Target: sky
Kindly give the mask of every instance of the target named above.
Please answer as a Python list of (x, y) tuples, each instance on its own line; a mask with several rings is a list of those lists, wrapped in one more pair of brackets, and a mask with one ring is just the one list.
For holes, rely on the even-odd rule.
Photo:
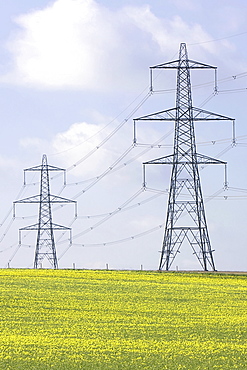
[[(247, 186), (246, 158), (247, 152), (246, 98), (247, 92), (247, 53), (246, 49), (247, 29), (246, 25), (247, 5), (244, 0), (229, 1), (173, 0), (162, 1), (120, 0), (115, 2), (107, 0), (13, 0), (7, 1), (0, 0), (0, 108), (1, 126), (0, 145), (1, 197), (0, 220), (0, 267), (32, 268), (37, 235), (35, 231), (22, 231), (19, 238), (19, 230), (38, 221), (38, 204), (16, 204), (13, 214), (13, 202), (40, 193), (40, 172), (26, 172), (26, 184), (23, 186), (23, 170), (40, 164), (45, 153), (49, 164), (66, 170), (66, 187), (61, 176), (50, 175), (51, 194), (77, 201), (77, 218), (73, 204), (53, 207), (53, 222), (72, 228), (72, 245), (69, 244), (69, 232), (55, 231), (56, 249), (60, 268), (115, 269), (157, 270), (164, 233), (171, 168), (167, 166), (148, 166), (146, 173), (147, 188), (143, 187), (143, 162), (173, 153), (173, 123), (137, 123), (137, 145), (133, 147), (133, 118), (175, 107), (176, 91), (176, 71), (164, 70), (154, 75), (154, 92), (150, 94), (150, 76), (149, 67), (177, 59), (180, 43), (186, 43), (190, 59), (217, 67), (217, 93), (214, 86), (214, 71), (191, 71), (193, 105), (235, 119), (235, 142), (232, 122), (211, 122), (195, 123), (196, 140), (198, 152), (227, 162), (227, 189), (225, 185), (224, 166), (200, 166), (200, 173), (208, 227), (216, 269), (223, 271), (247, 271), (247, 230), (246, 226)], [(183, 245), (172, 266), (174, 270), (201, 270), (199, 263), (189, 246)]]

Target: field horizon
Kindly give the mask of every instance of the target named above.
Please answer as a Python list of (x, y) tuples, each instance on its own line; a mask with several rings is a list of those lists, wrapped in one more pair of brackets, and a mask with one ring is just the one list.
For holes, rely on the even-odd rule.
[(130, 269), (128, 268), (124, 269), (104, 268), (82, 268), (64, 267), (55, 269), (47, 267), (35, 269), (32, 267), (29, 268), (25, 267), (2, 267), (0, 270), (29, 270), (37, 270), (35, 271), (43, 270), (52, 271), (50, 270), (57, 271), (111, 271), (116, 271), (122, 272), (120, 271), (133, 272), (142, 272), (165, 273), (186, 273), (190, 274), (192, 273), (199, 274), (197, 273), (208, 274), (216, 274), (239, 275), (247, 275), (247, 271), (235, 270), (222, 270), (208, 271), (200, 270), (194, 269), (196, 270), (189, 269), (179, 270), (173, 270), (171, 269), (167, 271), (168, 270), (148, 269)]

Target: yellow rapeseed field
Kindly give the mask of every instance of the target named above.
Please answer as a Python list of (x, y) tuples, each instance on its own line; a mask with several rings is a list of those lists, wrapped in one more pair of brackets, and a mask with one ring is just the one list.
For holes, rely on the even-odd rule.
[(88, 369), (97, 370), (110, 369), (114, 370), (123, 369), (130, 370), (135, 369), (200, 370), (223, 369), (221, 370), (247, 369), (247, 276), (197, 273), (164, 273), (139, 271), (42, 270), (1, 269), (0, 274), (0, 293), (1, 301), (0, 324), (0, 369), (7, 370)]

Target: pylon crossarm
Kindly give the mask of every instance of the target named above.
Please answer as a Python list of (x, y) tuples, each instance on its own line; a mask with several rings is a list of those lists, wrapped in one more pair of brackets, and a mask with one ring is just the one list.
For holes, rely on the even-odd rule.
[(30, 225), (19, 229), (20, 231), (29, 230), (38, 230), (40, 226), (37, 222), (36, 224)]
[(150, 67), (150, 69), (154, 69), (167, 68), (175, 68), (175, 70), (178, 66), (179, 60), (176, 60), (172, 61), (160, 64), (153, 66)]
[(139, 121), (153, 121), (151, 120), (158, 121), (175, 121), (177, 108), (169, 108), (171, 109), (164, 110), (147, 115), (139, 117), (134, 119), (134, 122)]
[(177, 69), (179, 66), (179, 68), (192, 69), (217, 69), (217, 67), (203, 63), (187, 59), (188, 65), (184, 66), (180, 66), (179, 61), (180, 63), (180, 60), (176, 60), (164, 63), (150, 67), (150, 69)]
[(72, 228), (68, 227), (61, 225), (53, 223), (52, 224), (52, 228), (55, 230), (72, 230), (70, 229)]
[(196, 121), (207, 121), (222, 120), (231, 121), (235, 121), (233, 118), (212, 112), (198, 108), (194, 107), (192, 107), (193, 120)]
[(173, 155), (169, 155), (162, 157), (149, 161), (143, 163), (143, 165), (152, 164), (173, 164), (174, 162), (174, 155), (172, 154)]
[(18, 200), (13, 202), (14, 204), (21, 203), (40, 203), (40, 195), (34, 195), (36, 196), (32, 196), (22, 199), (23, 200)]
[(196, 153), (196, 163), (199, 164), (222, 164), (226, 165), (227, 163), (227, 162), (216, 159), (202, 154)]
[(151, 164), (172, 164), (170, 165), (177, 164), (186, 164), (190, 165), (195, 164), (226, 164), (226, 162), (218, 160), (208, 156), (200, 154), (197, 153), (195, 156), (196, 160), (194, 161), (189, 160), (191, 159), (186, 159), (186, 158), (185, 154), (182, 158), (184, 159), (174, 160), (175, 156), (173, 154), (162, 157), (149, 161), (143, 163), (144, 165)]
[(32, 196), (27, 198), (21, 199), (23, 200), (14, 201), (13, 204), (13, 218), (17, 217), (16, 216), (16, 204), (21, 203), (40, 203), (40, 195), (35, 195), (37, 196)]
[(50, 193), (50, 202), (53, 203), (76, 203), (76, 201), (68, 199), (69, 198), (59, 197), (61, 196), (51, 195)]
[(40, 172), (44, 170), (44, 169), (49, 172), (52, 171), (62, 171), (64, 174), (64, 185), (66, 185), (66, 170), (62, 168), (57, 167), (49, 165), (48, 166), (46, 155), (43, 155), (42, 165), (35, 166), (30, 168), (24, 169), (24, 185), (26, 185), (26, 172), (29, 171), (40, 171)]
[[(231, 117), (230, 117), (219, 114), (198, 108), (194, 107), (191, 107), (192, 119), (195, 121), (213, 121), (217, 120), (218, 121), (222, 120), (229, 121), (236, 121)], [(169, 108), (171, 109), (164, 110), (147, 115), (139, 117), (134, 119), (134, 122), (139, 121), (175, 121), (177, 118), (176, 114), (178, 109), (179, 108)], [(186, 110), (185, 112), (179, 114), (179, 121), (188, 121), (188, 118)]]
[(27, 171), (41, 171), (42, 167), (42, 165), (37, 165), (39, 166), (36, 166), (29, 168), (24, 169), (24, 173)]
[[(50, 194), (49, 193), (49, 197), (43, 197), (42, 202), (57, 203), (77, 203), (75, 202), (77, 201), (66, 198)], [(14, 204), (21, 203), (40, 203), (40, 194), (38, 195), (32, 196), (19, 200), (13, 202)]]
[[(53, 230), (71, 230), (71, 228), (65, 226), (52, 223), (51, 225), (46, 226), (42, 226), (42, 230), (50, 230), (52, 226)], [(40, 228), (40, 224), (37, 223), (37, 224), (30, 225), (19, 229), (20, 230), (38, 230)]]
[(59, 203), (66, 204), (73, 203), (74, 205), (74, 217), (77, 218), (77, 201), (53, 195), (50, 195), (50, 203), (57, 204), (55, 203), (61, 204)]
[[(46, 167), (48, 171), (66, 171), (65, 169), (53, 166), (47, 164)], [(37, 165), (39, 166), (35, 166), (30, 168), (24, 169), (24, 172), (29, 171), (41, 171), (43, 167), (43, 165)]]

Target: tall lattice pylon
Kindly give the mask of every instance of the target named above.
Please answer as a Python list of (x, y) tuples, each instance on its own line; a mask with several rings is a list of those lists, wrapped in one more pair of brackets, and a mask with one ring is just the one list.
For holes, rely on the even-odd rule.
[[(71, 228), (52, 223), (52, 203), (74, 203), (76, 206), (76, 201), (70, 200), (59, 196), (51, 195), (50, 190), (50, 186), (49, 171), (63, 171), (65, 175), (64, 169), (48, 165), (47, 160), (47, 156), (43, 155), (41, 165), (30, 168), (24, 170), (24, 176), (26, 171), (40, 171), (41, 175), (40, 182), (40, 195), (33, 196), (20, 200), (14, 202), (14, 206), (17, 203), (39, 203), (39, 212), (38, 223), (20, 229), (20, 233), (23, 230), (37, 230), (37, 238), (34, 262), (34, 268), (42, 267), (43, 260), (46, 258), (54, 269), (58, 269), (58, 263), (55, 244), (54, 234), (54, 230), (71, 230)], [(70, 244), (71, 242), (71, 235), (70, 237)], [(24, 185), (25, 183), (25, 177), (24, 179)], [(21, 245), (21, 240), (19, 242)]]
[[(177, 78), (176, 107), (149, 115), (138, 118), (134, 120), (136, 126), (137, 121), (175, 121), (174, 146), (174, 150), (173, 154), (149, 161), (144, 163), (144, 167), (148, 164), (170, 164), (172, 167), (165, 230), (160, 262), (159, 266), (159, 270), (165, 269), (169, 270), (184, 241), (188, 241), (202, 268), (207, 271), (209, 267), (214, 271), (215, 265), (207, 226), (202, 192), (198, 167), (199, 164), (226, 164), (225, 162), (197, 153), (196, 148), (194, 125), (194, 121), (223, 120), (235, 121), (232, 118), (220, 115), (197, 108), (192, 106), (192, 100), (190, 76), (190, 69), (205, 69), (212, 68), (216, 70), (215, 67), (188, 59), (186, 44), (182, 43), (180, 47), (178, 60), (173, 61), (151, 67), (151, 77), (153, 69), (177, 69)], [(136, 133), (134, 139), (136, 142)]]

